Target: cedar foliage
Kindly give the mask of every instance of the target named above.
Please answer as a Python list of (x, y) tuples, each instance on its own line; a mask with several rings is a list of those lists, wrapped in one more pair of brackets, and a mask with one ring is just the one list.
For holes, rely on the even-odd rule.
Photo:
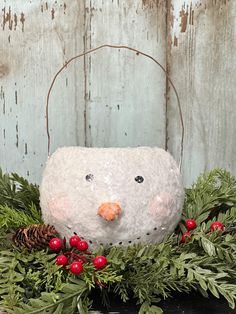
[[(97, 272), (92, 264), (85, 264), (84, 270), (80, 276), (76, 277), (63, 268), (55, 266), (55, 254), (50, 254), (45, 250), (37, 252), (21, 252), (14, 248), (0, 249), (0, 305), (10, 313), (58, 313), (88, 313), (92, 301), (89, 297), (92, 290), (99, 289), (102, 294), (102, 298), (106, 303), (107, 291), (114, 293), (119, 296), (123, 302), (127, 302), (130, 298), (135, 298), (140, 306), (139, 314), (150, 313), (159, 314), (163, 312), (157, 305), (160, 299), (171, 297), (172, 293), (177, 291), (187, 293), (198, 291), (206, 297), (211, 294), (217, 298), (223, 296), (228, 302), (231, 308), (235, 308), (236, 291), (236, 179), (226, 171), (220, 169), (216, 169), (208, 173), (201, 175), (191, 189), (186, 189), (186, 195), (182, 218), (175, 232), (159, 244), (137, 244), (126, 247), (122, 246), (106, 249), (102, 247), (96, 254), (105, 254), (108, 260), (108, 266)], [(36, 224), (41, 216), (34, 215), (34, 211), (37, 207), (28, 205), (35, 202), (35, 190), (32, 191), (32, 202), (30, 202), (30, 190), (28, 188), (25, 201), (23, 192), (21, 201), (17, 202), (12, 197), (12, 203), (5, 192), (5, 198), (1, 198), (0, 207), (12, 211), (12, 215), (19, 215), (18, 219), (25, 222), (25, 207), (13, 207), (18, 204), (27, 204), (27, 218)], [(198, 227), (191, 232), (192, 236), (184, 243), (180, 243), (181, 234), (186, 231), (184, 224), (185, 219), (196, 219)], [(0, 225), (4, 230), (1, 235), (6, 237), (6, 230), (17, 228), (14, 220), (10, 220), (10, 215), (3, 216), (0, 209)], [(225, 226), (224, 231), (210, 231), (210, 224), (217, 220), (221, 221)], [(2, 199), (8, 200), (5, 204)], [(28, 186), (25, 180), (24, 185)]]

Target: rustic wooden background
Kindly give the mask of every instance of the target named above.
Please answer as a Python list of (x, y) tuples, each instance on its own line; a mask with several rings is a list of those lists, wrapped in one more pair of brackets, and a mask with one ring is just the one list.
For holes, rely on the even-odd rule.
[[(45, 125), (45, 102), (48, 89), (54, 74), (72, 56), (102, 44), (124, 44), (143, 51), (158, 59), (167, 69), (179, 92), (183, 113), (185, 129), (183, 164), (183, 175), (185, 184), (189, 185), (201, 172), (214, 167), (224, 167), (236, 174), (236, 115), (235, 111), (236, 61), (235, 57), (236, 45), (236, 0), (230, 0), (92, 0), (48, 1), (5, 0), (0, 2), (1, 15), (0, 44), (0, 165), (5, 172), (15, 171), (27, 177), (32, 181), (39, 182), (47, 156), (47, 143)], [(174, 94), (162, 72), (151, 61), (129, 51), (105, 49), (75, 62), (66, 69), (56, 82), (51, 98), (50, 109), (50, 126), (53, 152), (58, 146), (78, 145), (110, 147), (117, 146), (157, 145), (168, 149), (178, 161), (180, 152), (180, 136), (181, 130), (176, 101)]]

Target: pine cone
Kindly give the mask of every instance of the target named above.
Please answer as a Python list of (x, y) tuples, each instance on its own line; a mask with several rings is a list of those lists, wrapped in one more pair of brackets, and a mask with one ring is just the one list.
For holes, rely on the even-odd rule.
[(24, 247), (31, 250), (34, 249), (41, 249), (45, 248), (48, 244), (51, 238), (55, 237), (58, 233), (54, 227), (54, 226), (42, 224), (42, 225), (35, 224), (29, 226), (25, 228), (20, 228), (18, 229), (13, 237), (14, 244), (18, 247)]

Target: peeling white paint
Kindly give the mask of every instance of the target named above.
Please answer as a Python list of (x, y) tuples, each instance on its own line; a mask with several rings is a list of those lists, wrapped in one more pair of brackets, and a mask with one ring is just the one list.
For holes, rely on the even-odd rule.
[[(173, 40), (170, 49), (170, 74), (179, 92), (182, 106), (185, 125), (185, 134), (183, 167), (184, 181), (188, 186), (200, 173), (215, 167), (226, 168), (236, 175), (236, 161), (235, 157), (236, 151), (235, 123), (236, 115), (235, 107), (236, 65), (235, 53), (236, 47), (236, 33), (235, 22), (236, 2), (232, 0), (213, 0), (191, 1), (177, 0), (173, 2), (175, 20), (171, 38), (177, 37), (177, 42)], [(171, 93), (168, 109), (168, 116), (169, 120), (168, 129), (169, 140), (168, 147), (176, 157), (179, 153), (180, 127), (176, 116), (174, 104), (174, 97)], [(181, 32), (179, 12), (183, 8), (189, 12), (190, 8), (194, 12), (192, 21), (189, 25), (189, 15), (185, 31)]]

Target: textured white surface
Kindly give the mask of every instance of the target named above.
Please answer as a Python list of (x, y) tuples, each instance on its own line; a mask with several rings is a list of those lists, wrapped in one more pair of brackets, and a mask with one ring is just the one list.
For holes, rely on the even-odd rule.
[[(161, 149), (144, 147), (132, 148), (95, 148), (70, 147), (59, 149), (51, 156), (46, 165), (40, 190), (42, 211), (45, 222), (53, 224), (62, 236), (70, 237), (74, 232), (95, 244), (116, 244), (120, 243), (127, 244), (131, 241), (160, 242), (166, 234), (170, 233), (175, 227), (180, 218), (184, 195), (181, 179), (177, 165), (169, 153)], [(107, 202), (114, 202), (120, 205), (122, 209), (122, 215), (115, 221), (106, 221), (97, 214), (99, 206)], [(144, 180), (141, 184), (134, 180), (138, 176), (142, 176)], [(92, 181), (85, 180), (88, 174), (94, 175)]]

